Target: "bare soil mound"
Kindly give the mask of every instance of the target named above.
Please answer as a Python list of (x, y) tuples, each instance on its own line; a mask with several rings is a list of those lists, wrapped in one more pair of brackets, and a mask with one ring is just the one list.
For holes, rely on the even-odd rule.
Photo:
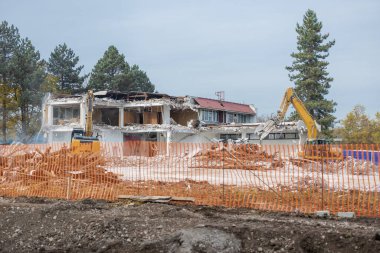
[(77, 202), (36, 198), (20, 198), (12, 199), (0, 198), (0, 252), (219, 252), (344, 252), (380, 252), (380, 221), (376, 219), (361, 219), (348, 220), (333, 218), (318, 219), (314, 217), (297, 214), (269, 213), (245, 209), (233, 209), (193, 206), (180, 206), (150, 203), (146, 204), (120, 202), (112, 203), (104, 201), (84, 200)]

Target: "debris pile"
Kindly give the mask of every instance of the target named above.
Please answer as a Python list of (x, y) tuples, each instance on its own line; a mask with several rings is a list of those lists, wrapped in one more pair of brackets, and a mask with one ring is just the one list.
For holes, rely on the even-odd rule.
[(345, 173), (353, 175), (373, 175), (376, 171), (377, 173), (378, 169), (377, 166), (373, 163), (369, 161), (363, 160), (354, 159), (353, 157), (349, 156), (344, 160), (339, 162), (334, 162), (328, 165), (329, 172), (334, 173)]
[(255, 144), (240, 144), (242, 145), (234, 144), (214, 144), (209, 149), (200, 151), (193, 156), (196, 158), (196, 165), (192, 166), (193, 167), (201, 168), (230, 169), (245, 169), (249, 170), (262, 169), (269, 169), (279, 167), (283, 167), (284, 163), (279, 155), (271, 155), (261, 149), (259, 145)]
[(299, 188), (315, 189), (322, 188), (326, 189), (328, 188), (328, 184), (325, 182), (323, 182), (321, 177), (320, 176), (306, 175), (307, 176), (300, 177), (299, 180), (295, 181), (293, 185), (292, 184), (293, 191), (294, 189), (296, 190)]
[(46, 148), (46, 150), (42, 151), (38, 148), (36, 148), (32, 151), (24, 148), (21, 144), (20, 147), (15, 149), (11, 152), (7, 151), (0, 156), (0, 182), (14, 182), (16, 181), (27, 182), (31, 180), (40, 181), (47, 181), (53, 179), (58, 179), (68, 177), (75, 179), (79, 179), (94, 183), (116, 183), (121, 181), (116, 174), (107, 171), (104, 167), (106, 163), (104, 157), (98, 154), (90, 153), (86, 153), (76, 154), (71, 152), (70, 148), (64, 147), (57, 151), (51, 151), (51, 147)]
[(290, 182), (284, 183), (286, 184), (282, 183), (277, 184), (275, 188), (279, 191), (288, 191), (295, 192), (303, 190), (309, 190), (314, 191), (320, 189), (330, 189), (328, 180), (323, 181), (321, 176), (310, 174), (312, 175), (308, 175), (300, 176), (297, 178), (292, 178)]
[(324, 173), (340, 174), (357, 175), (372, 175), (379, 171), (376, 165), (370, 161), (356, 159), (350, 156), (348, 156), (342, 160), (332, 161), (315, 161), (303, 159), (289, 159), (293, 165), (304, 168), (304, 170), (311, 172)]

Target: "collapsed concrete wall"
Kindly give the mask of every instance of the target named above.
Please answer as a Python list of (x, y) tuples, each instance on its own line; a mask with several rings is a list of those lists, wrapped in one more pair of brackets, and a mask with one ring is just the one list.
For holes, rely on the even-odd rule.
[(173, 133), (172, 136), (172, 142), (181, 143), (208, 143), (213, 142), (213, 139), (217, 138), (217, 134), (216, 133), (204, 132), (197, 132), (193, 133)]
[(191, 109), (186, 108), (184, 109), (175, 109), (170, 111), (170, 115), (171, 119), (173, 119), (175, 123), (179, 124), (183, 126), (191, 126), (192, 122), (193, 122), (197, 121), (199, 117), (197, 112)]
[(97, 128), (95, 131), (95, 133), (99, 135), (99, 137), (102, 141), (109, 142), (121, 142), (123, 137), (122, 133), (120, 130), (106, 129)]

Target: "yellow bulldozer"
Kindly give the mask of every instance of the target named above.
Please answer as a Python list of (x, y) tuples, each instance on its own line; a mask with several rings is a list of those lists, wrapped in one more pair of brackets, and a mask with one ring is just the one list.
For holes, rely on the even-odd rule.
[(280, 106), (280, 109), (275, 117), (269, 120), (263, 125), (256, 129), (256, 133), (260, 138), (260, 142), (275, 128), (281, 124), (291, 103), (302, 120), (305, 124), (307, 129), (307, 134), (308, 138), (306, 142), (302, 147), (298, 155), (302, 158), (312, 160), (330, 159), (332, 160), (343, 159), (342, 153), (339, 149), (332, 146), (330, 141), (324, 139), (318, 138), (318, 134), (321, 130), (320, 126), (313, 118), (306, 108), (302, 101), (298, 97), (292, 88), (288, 88), (286, 91), (283, 99)]
[(74, 128), (71, 135), (71, 146), (72, 152), (77, 154), (87, 152), (96, 153), (100, 152), (100, 142), (98, 136), (93, 136), (93, 126), (92, 117), (93, 111), (94, 95), (92, 90), (88, 90), (86, 101), (87, 103), (87, 109), (86, 118), (85, 129), (81, 128)]

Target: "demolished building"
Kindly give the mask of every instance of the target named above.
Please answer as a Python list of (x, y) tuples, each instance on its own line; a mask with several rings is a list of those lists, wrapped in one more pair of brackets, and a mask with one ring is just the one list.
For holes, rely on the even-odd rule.
[[(102, 142), (122, 142), (127, 148), (130, 143), (142, 140), (167, 144), (175, 142), (204, 143), (220, 140), (244, 140), (250, 143), (259, 143), (259, 138), (254, 132), (259, 123), (255, 123), (256, 111), (252, 105), (231, 102), (213, 99), (189, 96), (171, 96), (166, 94), (141, 92), (130, 92), (126, 93), (111, 91), (99, 91), (94, 93), (94, 104), (93, 119), (94, 135), (99, 135)], [(86, 99), (86, 94), (76, 95), (68, 95), (48, 94), (43, 105), (43, 118), (42, 129), (47, 143), (60, 142), (69, 142), (73, 128), (84, 128), (87, 108)], [(262, 142), (279, 144), (298, 143), (305, 133), (300, 133), (294, 122), (288, 122), (279, 130), (275, 130)], [(126, 147), (125, 156), (129, 152)], [(146, 153), (152, 153), (148, 149)], [(137, 151), (141, 153), (142, 148)]]

